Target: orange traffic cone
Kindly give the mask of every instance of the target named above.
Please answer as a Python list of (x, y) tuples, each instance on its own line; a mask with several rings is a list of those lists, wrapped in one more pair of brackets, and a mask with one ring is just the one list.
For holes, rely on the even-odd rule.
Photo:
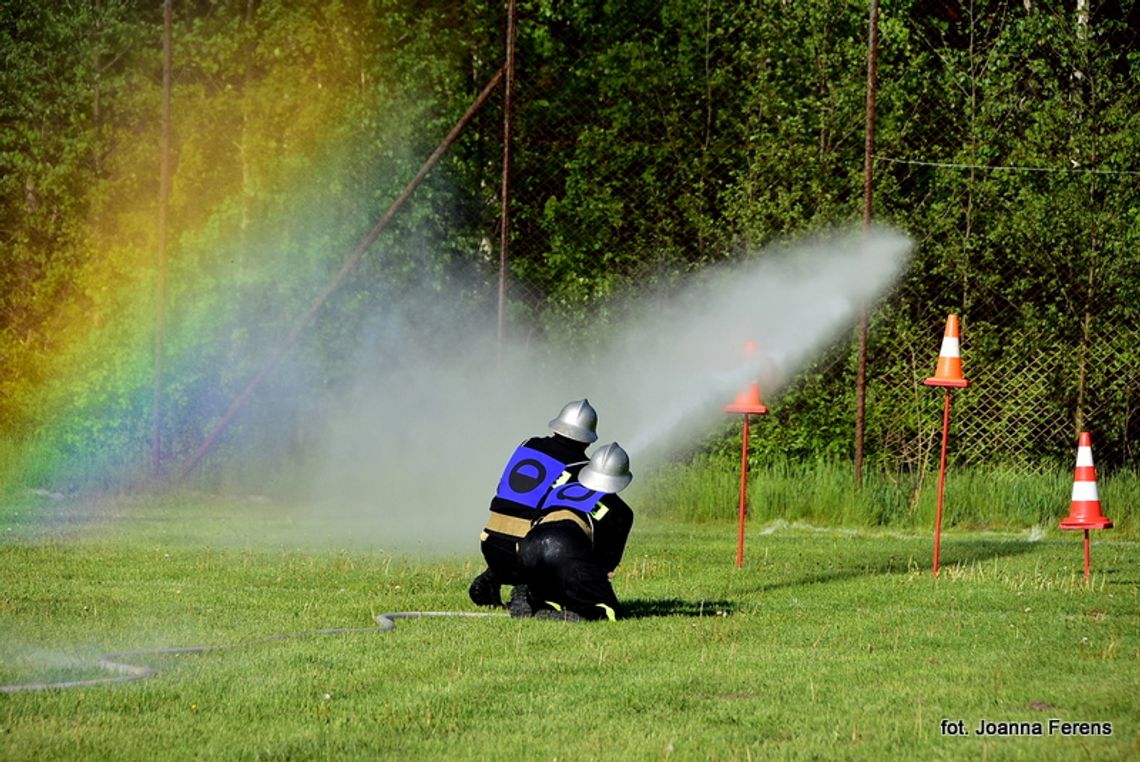
[(960, 353), (958, 316), (954, 314), (949, 314), (947, 321), (935, 375), (925, 380), (924, 385), (932, 386), (965, 388), (970, 382), (964, 378)]
[(747, 391), (740, 393), (732, 404), (725, 406), (724, 411), (730, 413), (753, 414), (764, 414), (768, 412), (768, 408), (762, 404), (761, 397), (760, 388), (758, 383), (752, 383)]
[(1069, 516), (1060, 523), (1060, 528), (1073, 530), (1104, 529), (1113, 527), (1112, 521), (1102, 514), (1096, 480), (1096, 473), (1091, 450), (1091, 440), (1088, 432), (1081, 432), (1079, 436), (1078, 449)]

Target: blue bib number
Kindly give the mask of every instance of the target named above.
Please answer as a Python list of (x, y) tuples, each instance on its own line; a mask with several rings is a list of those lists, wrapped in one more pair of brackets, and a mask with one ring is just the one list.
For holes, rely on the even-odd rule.
[(516, 449), (501, 476), (496, 496), (532, 508), (537, 508), (543, 497), (565, 468), (565, 464), (552, 456), (521, 445)]
[(575, 481), (556, 488), (549, 494), (541, 507), (545, 511), (549, 511), (561, 509), (570, 509), (585, 513), (591, 513), (596, 505), (607, 493), (594, 491)]

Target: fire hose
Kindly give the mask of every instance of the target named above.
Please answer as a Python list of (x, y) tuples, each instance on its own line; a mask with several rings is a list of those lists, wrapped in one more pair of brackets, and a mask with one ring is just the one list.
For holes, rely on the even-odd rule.
[(107, 654), (98, 658), (94, 665), (116, 676), (68, 681), (0, 685), (0, 693), (13, 693), (98, 686), (148, 679), (158, 674), (160, 670), (147, 666), (128, 663), (147, 656), (205, 653), (213, 651), (231, 650), (274, 641), (323, 635), (346, 634), (365, 632), (387, 632), (393, 630), (398, 619), (411, 619), (433, 617), (507, 617), (506, 613), (471, 612), (405, 611), (380, 614), (374, 617), (377, 627), (346, 627), (312, 630), (278, 634), (233, 644), (203, 645), (133, 650)]

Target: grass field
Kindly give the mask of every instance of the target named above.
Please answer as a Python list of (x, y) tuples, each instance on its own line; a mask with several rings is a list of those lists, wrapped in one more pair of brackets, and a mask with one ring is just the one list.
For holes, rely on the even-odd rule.
[[(48, 530), (28, 520), (35, 506), (8, 507), (0, 555), (0, 684), (103, 676), (92, 662), (107, 652), (186, 645), (250, 644), (201, 654), (140, 656), (160, 673), (153, 679), (111, 686), (0, 695), (0, 757), (7, 759), (719, 759), (1135, 759), (1140, 757), (1140, 545), (1109, 531), (1094, 534), (1092, 585), (1082, 580), (1080, 533), (947, 531), (943, 536), (941, 576), (930, 576), (930, 532), (832, 529), (776, 521), (750, 524), (744, 569), (735, 569), (735, 527), (730, 520), (685, 522), (658, 517), (639, 518), (614, 586), (632, 616), (618, 623), (570, 624), (501, 618), (406, 620), (393, 630), (264, 642), (267, 635), (331, 627), (368, 627), (374, 614), (406, 610), (472, 611), (465, 586), (479, 568), (476, 548), (446, 557), (283, 541), (274, 534), (276, 507), (219, 499), (133, 504), (128, 521), (60, 516)], [(983, 722), (1041, 724), (1044, 736), (980, 737), (973, 730)], [(1052, 721), (1111, 724), (1111, 735), (1065, 735)], [(963, 722), (966, 736), (944, 736), (941, 721)]]

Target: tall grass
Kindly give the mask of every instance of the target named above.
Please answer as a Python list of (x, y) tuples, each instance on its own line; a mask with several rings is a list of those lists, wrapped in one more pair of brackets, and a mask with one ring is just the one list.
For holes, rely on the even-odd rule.
[[(863, 489), (855, 490), (851, 463), (823, 459), (803, 462), (789, 460), (750, 464), (747, 491), (748, 516), (752, 521), (804, 521), (830, 526), (917, 528), (930, 526), (936, 516), (938, 473), (900, 473), (871, 468), (865, 474)], [(1018, 529), (1056, 526), (1069, 512), (1072, 474), (1067, 472), (1036, 474), (995, 466), (948, 469), (944, 489), (943, 526), (973, 529)], [(641, 510), (696, 522), (717, 521), (736, 514), (739, 505), (740, 463), (716, 456), (699, 456), (689, 463), (664, 465), (648, 476), (631, 498)], [(1097, 480), (1103, 509), (1120, 535), (1135, 536), (1137, 529), (1133, 506), (1140, 505), (1140, 478), (1135, 471), (1123, 470)]]

